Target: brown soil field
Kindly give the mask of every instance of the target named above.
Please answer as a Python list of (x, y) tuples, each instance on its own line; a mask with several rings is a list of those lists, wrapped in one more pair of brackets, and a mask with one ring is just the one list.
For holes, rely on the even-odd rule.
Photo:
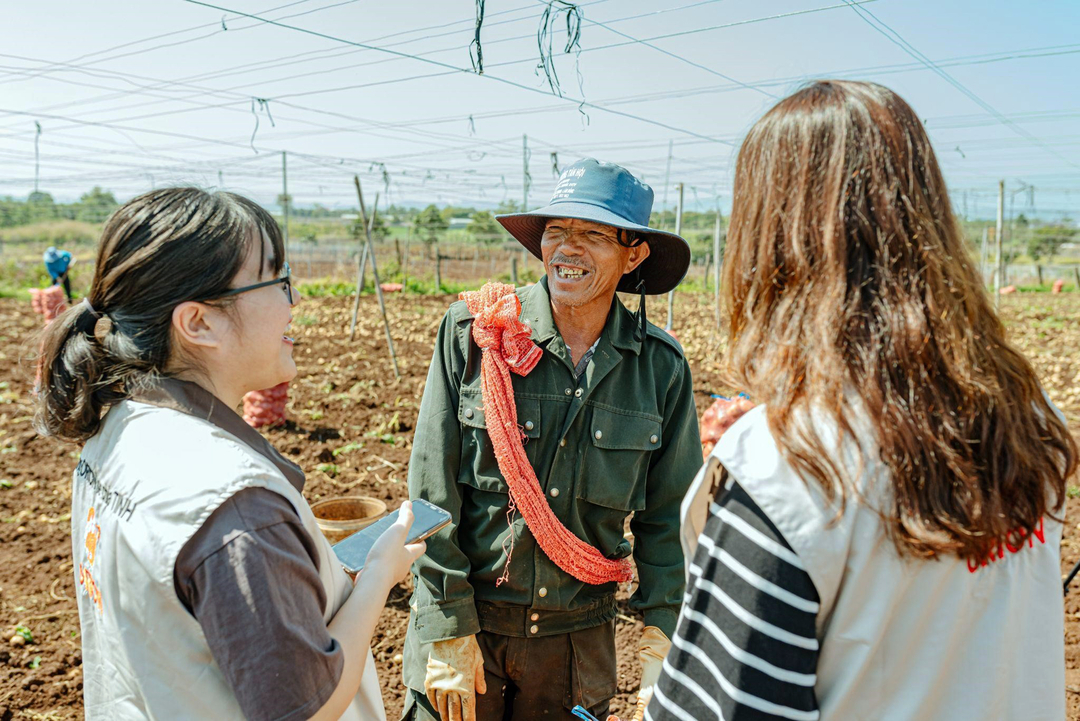
[[(81, 655), (70, 532), (70, 483), (79, 447), (36, 435), (31, 425), (33, 368), (24, 358), (31, 349), (29, 339), (41, 321), (24, 301), (0, 300), (0, 631), (0, 721), (69, 719), (82, 717)], [(288, 425), (266, 432), (272, 443), (306, 470), (308, 500), (355, 493), (383, 498), (393, 507), (407, 495), (405, 481), (415, 421), (437, 326), (452, 297), (389, 295), (386, 299), (402, 378), (394, 381), (375, 297), (363, 297), (356, 341), (348, 341), (350, 298), (307, 299), (297, 309), (294, 322), (298, 376), (291, 386)], [(1080, 297), (1074, 296), (1014, 296), (1004, 300), (1002, 310), (1012, 337), (1032, 359), (1052, 399), (1065, 411), (1074, 428), (1080, 428)], [(709, 299), (703, 295), (679, 294), (675, 328), (693, 370), (699, 414), (708, 406), (710, 392), (720, 392), (716, 362), (725, 344), (715, 329)], [(389, 718), (395, 719), (403, 706), (400, 657), (411, 590), (402, 584), (393, 591), (372, 643)], [(625, 605), (617, 622), (620, 693), (612, 706), (615, 713), (627, 712), (640, 679), (635, 647), (642, 623)], [(1069, 719), (1080, 719), (1080, 593), (1079, 589), (1066, 598), (1066, 649)], [(1070, 498), (1062, 561), (1063, 575), (1080, 557), (1079, 498)], [(17, 625), (28, 628), (33, 641), (20, 647), (8, 643)], [(658, 322), (665, 318), (665, 298), (650, 301), (650, 318)]]

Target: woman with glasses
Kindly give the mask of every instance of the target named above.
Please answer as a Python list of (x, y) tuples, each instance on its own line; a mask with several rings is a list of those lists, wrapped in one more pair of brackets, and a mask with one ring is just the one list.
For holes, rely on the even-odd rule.
[(85, 443), (72, 482), (72, 537), (82, 636), (85, 710), (88, 719), (188, 718), (193, 719), (383, 719), (384, 713), (369, 643), (387, 594), (424, 550), (423, 544), (404, 545), (412, 515), (406, 503), (399, 522), (379, 538), (354, 586), (335, 559), (302, 494), (304, 474), (234, 413), (245, 393), (291, 380), (297, 373), (287, 329), (299, 297), (291, 287), (280, 231), (268, 212), (243, 197), (186, 187), (152, 191), (127, 203), (110, 218), (102, 233), (90, 295), (47, 327), (42, 342), (37, 422), (42, 433)]

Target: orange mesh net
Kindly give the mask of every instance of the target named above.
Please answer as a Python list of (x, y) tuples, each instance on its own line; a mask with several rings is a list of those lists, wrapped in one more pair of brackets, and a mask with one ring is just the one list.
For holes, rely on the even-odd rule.
[(286, 420), (286, 406), (288, 402), (288, 381), (271, 388), (247, 393), (243, 398), (243, 418), (251, 426), (255, 428), (283, 425)]
[(511, 372), (524, 376), (533, 370), (544, 352), (530, 340), (530, 328), (519, 320), (521, 305), (512, 285), (489, 282), (478, 291), (466, 292), (460, 296), (474, 317), (472, 336), (482, 351), (481, 372), (481, 390), (488, 430), (500, 471), (509, 485), (511, 510), (518, 509), (542, 551), (560, 568), (582, 582), (596, 585), (613, 581), (622, 582), (632, 579), (632, 569), (629, 559), (609, 560), (597, 549), (576, 536), (562, 524), (550, 507), (523, 447), (523, 433), (518, 426)]
[(41, 289), (34, 288), (30, 289), (32, 307), (35, 312), (44, 316), (46, 323), (50, 322), (67, 309), (67, 300), (63, 288), (57, 285)]

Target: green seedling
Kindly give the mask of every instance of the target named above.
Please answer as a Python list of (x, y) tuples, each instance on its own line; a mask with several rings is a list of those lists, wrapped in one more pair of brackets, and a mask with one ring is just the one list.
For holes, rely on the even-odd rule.
[(349, 453), (353, 451), (363, 449), (365, 444), (355, 442), (351, 442), (343, 446), (333, 450), (332, 454), (335, 458), (342, 454)]

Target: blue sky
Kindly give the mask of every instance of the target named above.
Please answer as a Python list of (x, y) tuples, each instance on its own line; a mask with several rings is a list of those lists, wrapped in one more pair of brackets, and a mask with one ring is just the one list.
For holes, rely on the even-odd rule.
[[(227, 187), (272, 205), (281, 185), (281, 150), (289, 153), (290, 192), (298, 204), (352, 205), (351, 174), (359, 173), (369, 193), (388, 191), (392, 202), (486, 204), (523, 197), (522, 136), (529, 135), (530, 205), (542, 204), (554, 185), (552, 152), (561, 166), (587, 154), (626, 165), (655, 188), (658, 203), (674, 204), (674, 183), (685, 183), (687, 208), (730, 203), (731, 170), (740, 137), (775, 100), (813, 78), (832, 76), (880, 81), (902, 94), (925, 120), (960, 209), (972, 216), (992, 216), (998, 178), (1005, 178), (1015, 212), (1080, 216), (1080, 99), (1075, 90), (1080, 71), (1080, 3), (877, 0), (862, 4), (863, 17), (845, 0), (660, 0), (582, 0), (581, 55), (560, 53), (566, 37), (563, 17), (554, 24), (555, 65), (565, 98), (556, 97), (537, 71), (537, 31), (546, 3), (539, 0), (487, 0), (483, 40), (485, 76), (469, 73), (474, 1), (382, 2), (371, 0), (205, 0), (223, 9), (174, 0), (9, 5), (0, 31), (0, 194), (24, 196), (33, 189), (35, 121), (40, 122), (40, 187), (60, 198), (72, 198), (96, 184), (127, 198), (154, 185), (185, 183)], [(949, 75), (960, 89), (873, 28), (874, 23)], [(269, 25), (228, 11), (250, 13), (330, 37)], [(578, 110), (581, 98), (596, 106)]]

